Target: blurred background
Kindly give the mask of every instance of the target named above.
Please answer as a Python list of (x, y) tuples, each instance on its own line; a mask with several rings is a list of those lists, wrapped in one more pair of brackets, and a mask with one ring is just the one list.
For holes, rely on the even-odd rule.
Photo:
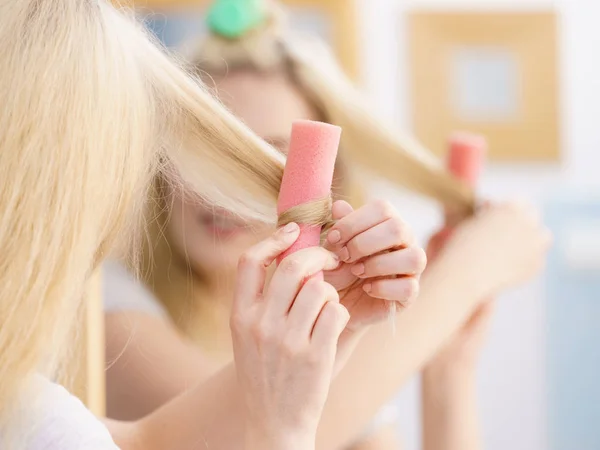
[[(508, 293), (499, 303), (490, 338), (481, 363), (479, 375), (480, 408), (486, 450), (591, 450), (600, 448), (600, 349), (600, 72), (600, 4), (599, 0), (382, 0), (294, 1), (290, 7), (293, 27), (318, 34), (331, 43), (344, 67), (372, 100), (374, 108), (403, 129), (412, 130), (429, 148), (443, 155), (447, 134), (458, 129), (486, 134), (491, 154), (479, 189), (483, 198), (523, 198), (538, 205), (556, 236), (545, 275), (521, 289)], [(204, 32), (203, 13), (206, 1), (186, 1), (140, 2), (139, 12), (164, 43), (173, 47)], [(370, 195), (391, 198), (424, 241), (440, 224), (441, 212), (437, 205), (394, 189), (378, 180), (370, 180)], [(418, 378), (398, 395), (403, 414), (399, 430), (406, 450), (419, 450), (419, 421)]]

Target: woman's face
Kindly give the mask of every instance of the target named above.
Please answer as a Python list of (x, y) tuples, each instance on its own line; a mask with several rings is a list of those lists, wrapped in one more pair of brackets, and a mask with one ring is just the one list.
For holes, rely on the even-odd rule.
[[(299, 119), (318, 120), (318, 114), (296, 86), (283, 73), (263, 74), (251, 71), (236, 71), (216, 80), (219, 97), (235, 115), (248, 125), (255, 133), (284, 153), (287, 153), (292, 122)], [(271, 230), (252, 224), (246, 224), (226, 213), (184, 201), (176, 195), (169, 227), (169, 233), (174, 245), (181, 251), (185, 251), (194, 269), (201, 272), (210, 273), (228, 271), (235, 268), (241, 254), (249, 247), (265, 236)]]

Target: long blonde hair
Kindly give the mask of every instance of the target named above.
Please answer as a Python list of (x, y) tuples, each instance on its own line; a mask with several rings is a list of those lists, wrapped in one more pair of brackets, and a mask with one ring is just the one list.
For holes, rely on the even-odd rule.
[[(264, 5), (268, 11), (267, 19), (262, 25), (248, 31), (238, 38), (230, 38), (211, 33), (203, 40), (187, 42), (178, 50), (206, 80), (238, 70), (248, 70), (262, 72), (283, 72), (297, 84), (322, 115), (324, 121), (343, 127), (340, 153), (346, 178), (341, 184), (343, 192), (358, 205), (365, 195), (351, 175), (359, 169), (367, 169), (395, 183), (437, 200), (447, 206), (460, 210), (472, 211), (474, 200), (472, 191), (445, 171), (439, 161), (406, 132), (395, 130), (376, 116), (349, 79), (345, 76), (327, 47), (314, 37), (289, 33), (285, 23), (285, 13), (272, 2), (265, 0)], [(161, 214), (162, 227), (156, 226), (152, 235), (153, 247), (146, 247), (144, 281), (168, 310), (178, 326), (192, 339), (197, 340), (199, 332), (204, 337), (211, 324), (205, 320), (198, 327), (199, 316), (208, 310), (198, 306), (208, 294), (205, 288), (211, 280), (191, 268), (186, 256), (173, 251), (163, 230), (169, 219), (168, 214)], [(312, 217), (321, 215), (317, 209)]]
[(282, 174), (283, 158), (232, 116), (197, 81), (170, 60), (135, 22), (103, 0), (21, 0), (0, 2), (0, 180), (0, 253), (0, 421), (0, 428), (8, 422), (30, 375), (37, 371), (53, 377), (63, 355), (56, 349), (68, 349), (68, 337), (82, 299), (83, 287), (94, 268), (116, 247), (119, 235), (134, 254), (138, 243), (144, 208), (153, 202), (150, 185), (157, 175), (247, 219), (275, 223), (275, 201)]
[(195, 45), (189, 44), (182, 46), (182, 54), (200, 70), (212, 75), (247, 69), (268, 72), (282, 70), (287, 72), (325, 117), (325, 121), (343, 127), (340, 155), (350, 164), (368, 170), (395, 183), (436, 200), (447, 206), (462, 210), (472, 210), (475, 196), (470, 188), (447, 172), (439, 160), (407, 131), (397, 129), (378, 116), (369, 103), (343, 72), (328, 47), (319, 39), (313, 35), (293, 33), (286, 24), (286, 12), (276, 6), (275, 1), (263, 0), (268, 15), (262, 25), (247, 32), (236, 40), (213, 33)]

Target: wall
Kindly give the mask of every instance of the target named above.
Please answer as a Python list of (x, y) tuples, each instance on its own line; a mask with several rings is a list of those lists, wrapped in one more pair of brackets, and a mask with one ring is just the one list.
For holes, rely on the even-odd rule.
[[(553, 8), (559, 13), (560, 27), (559, 31), (563, 153), (561, 165), (489, 165), (481, 186), (482, 195), (494, 198), (524, 197), (540, 206), (554, 192), (568, 190), (573, 186), (583, 186), (598, 190), (597, 168), (600, 164), (600, 46), (600, 3), (596, 0), (471, 0), (356, 0), (360, 9), (362, 33), (363, 84), (383, 113), (392, 118), (403, 128), (410, 128), (409, 108), (410, 96), (406, 66), (406, 48), (402, 39), (405, 28), (404, 13), (413, 8), (512, 10)], [(544, 297), (541, 280), (505, 295), (499, 304), (488, 345), (480, 368), (479, 387), (485, 446), (486, 450), (544, 450), (548, 448), (545, 408), (544, 363)], [(440, 219), (436, 206), (393, 191), (380, 183), (373, 191), (374, 195), (390, 195), (422, 237), (426, 236)], [(406, 450), (419, 450), (418, 385), (416, 379), (401, 395), (403, 418), (401, 428)]]

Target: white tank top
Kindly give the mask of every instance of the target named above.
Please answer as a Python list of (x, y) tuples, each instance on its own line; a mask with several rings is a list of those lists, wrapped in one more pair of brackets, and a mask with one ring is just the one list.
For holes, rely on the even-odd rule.
[(81, 401), (61, 386), (40, 375), (32, 377), (33, 402), (23, 402), (17, 414), (23, 418), (18, 433), (11, 433), (20, 439), (24, 437), (25, 449), (30, 450), (119, 450), (106, 427), (85, 407)]

